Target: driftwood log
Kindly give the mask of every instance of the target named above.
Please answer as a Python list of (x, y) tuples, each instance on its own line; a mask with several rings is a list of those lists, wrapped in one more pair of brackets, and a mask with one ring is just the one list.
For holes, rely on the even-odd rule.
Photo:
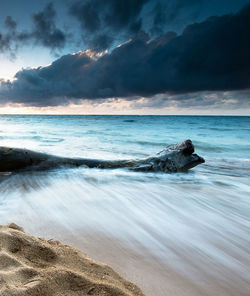
[(24, 149), (0, 147), (0, 172), (16, 172), (22, 170), (33, 170), (37, 169), (46, 170), (62, 166), (71, 167), (77, 167), (84, 166), (90, 168), (110, 169), (121, 168), (126, 168), (134, 171), (157, 172), (184, 172), (195, 166), (205, 162), (203, 158), (194, 153), (194, 147), (191, 140), (187, 140), (175, 145), (168, 146), (157, 154), (144, 159), (126, 160), (103, 160), (79, 158), (67, 158), (55, 156)]

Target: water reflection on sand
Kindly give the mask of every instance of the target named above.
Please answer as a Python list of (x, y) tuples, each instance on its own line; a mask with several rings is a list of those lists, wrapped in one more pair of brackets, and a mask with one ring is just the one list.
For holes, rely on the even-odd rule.
[(250, 287), (250, 220), (249, 216), (250, 202), (250, 189), (248, 177), (231, 174), (208, 174), (204, 168), (194, 170), (186, 174), (145, 174), (129, 172), (122, 170), (79, 169), (59, 170), (47, 172), (29, 172), (7, 176), (1, 176), (0, 191), (0, 215), (2, 224), (12, 221), (23, 226), (26, 231), (49, 238), (56, 238), (82, 249), (97, 260), (110, 264), (129, 279), (136, 282), (149, 295), (155, 296), (170, 293), (178, 295), (249, 295)]

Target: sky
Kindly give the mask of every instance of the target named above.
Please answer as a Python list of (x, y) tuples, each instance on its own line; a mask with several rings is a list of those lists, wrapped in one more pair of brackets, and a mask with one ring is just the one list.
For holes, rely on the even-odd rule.
[(18, 113), (23, 114), (177, 114), (250, 115), (250, 2), (245, 0), (84, 0), (56, 0), (52, 1), (40, 0), (0, 0), (0, 114)]

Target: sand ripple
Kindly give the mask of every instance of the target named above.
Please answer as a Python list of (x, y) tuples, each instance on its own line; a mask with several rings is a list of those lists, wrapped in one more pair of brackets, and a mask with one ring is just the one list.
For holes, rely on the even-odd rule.
[(73, 296), (77, 295), (116, 296), (144, 296), (141, 290), (133, 284), (123, 279), (107, 265), (97, 263), (88, 257), (83, 252), (68, 246), (64, 245), (57, 241), (47, 241), (43, 239), (32, 236), (24, 232), (22, 228), (13, 223), (6, 226), (0, 226), (0, 296), (23, 296), (27, 295), (36, 296)]

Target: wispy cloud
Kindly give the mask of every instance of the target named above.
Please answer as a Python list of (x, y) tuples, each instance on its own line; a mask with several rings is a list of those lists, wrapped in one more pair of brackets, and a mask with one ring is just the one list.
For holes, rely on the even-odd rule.
[(67, 33), (57, 27), (55, 23), (56, 16), (56, 12), (53, 4), (49, 3), (41, 12), (36, 13), (31, 16), (32, 22), (32, 26), (30, 30), (22, 31), (24, 30), (19, 30), (18, 26), (16, 22), (11, 16), (7, 16), (5, 20), (5, 26), (7, 30), (4, 33), (0, 34), (0, 52), (6, 52), (12, 57), (14, 57), (19, 46), (29, 43), (31, 43), (46, 47), (52, 51), (61, 49), (65, 46), (68, 37)]

